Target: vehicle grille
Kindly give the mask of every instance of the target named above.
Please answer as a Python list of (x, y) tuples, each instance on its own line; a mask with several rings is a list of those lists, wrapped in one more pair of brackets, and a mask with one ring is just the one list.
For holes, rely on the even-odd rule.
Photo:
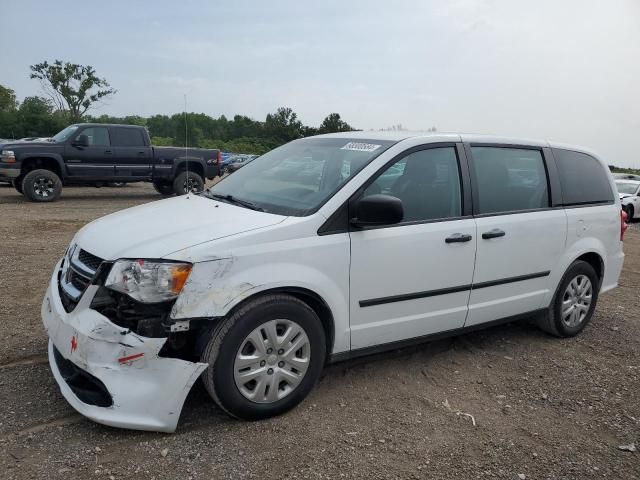
[(78, 259), (84, 266), (88, 267), (95, 272), (103, 261), (104, 260), (100, 258), (82, 249), (81, 249), (78, 255)]
[(85, 290), (91, 283), (99, 266), (104, 260), (84, 250), (80, 249), (76, 246), (72, 246), (69, 250), (63, 261), (59, 275), (59, 290), (62, 302), (67, 312), (71, 312), (76, 306)]

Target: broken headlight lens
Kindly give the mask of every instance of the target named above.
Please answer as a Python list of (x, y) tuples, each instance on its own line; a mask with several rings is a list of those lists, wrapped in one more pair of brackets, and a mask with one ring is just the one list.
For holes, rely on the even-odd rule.
[(138, 301), (145, 303), (156, 303), (171, 300), (177, 297), (185, 284), (192, 268), (192, 264), (186, 263), (150, 261), (141, 259), (134, 260), (119, 260), (114, 263), (105, 282), (105, 287), (125, 294)]

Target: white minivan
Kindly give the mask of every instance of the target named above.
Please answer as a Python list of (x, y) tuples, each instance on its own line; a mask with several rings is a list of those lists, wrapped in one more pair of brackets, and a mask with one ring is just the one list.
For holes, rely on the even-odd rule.
[(283, 413), (305, 399), (327, 363), (522, 318), (534, 318), (545, 331), (564, 338), (578, 334), (591, 320), (599, 294), (616, 287), (623, 262), (622, 239), (626, 226), (614, 182), (603, 161), (583, 149), (538, 141), (458, 134), (411, 135), (405, 132), (350, 132), (299, 139), (267, 153), (205, 191), (134, 207), (96, 220), (79, 231), (54, 270), (42, 307), (43, 322), (48, 332), (50, 366), (64, 396), (75, 409), (99, 423), (136, 429), (174, 431), (185, 399), (198, 377), (221, 409), (240, 419), (259, 419)]

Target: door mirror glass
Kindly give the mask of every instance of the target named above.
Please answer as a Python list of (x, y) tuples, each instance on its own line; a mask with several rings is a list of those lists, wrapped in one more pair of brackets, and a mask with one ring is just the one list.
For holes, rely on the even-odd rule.
[(380, 194), (375, 194), (362, 197), (355, 203), (354, 208), (355, 215), (350, 222), (357, 226), (379, 226), (395, 224), (399, 223), (403, 220), (404, 214), (402, 201), (398, 198), (392, 196)]
[(73, 145), (75, 146), (88, 147), (89, 145), (89, 137), (85, 134), (81, 134), (74, 140)]

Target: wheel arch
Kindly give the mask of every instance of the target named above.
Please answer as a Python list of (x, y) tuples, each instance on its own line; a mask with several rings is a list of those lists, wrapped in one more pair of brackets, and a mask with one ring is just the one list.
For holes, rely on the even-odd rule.
[(205, 169), (203, 164), (204, 162), (200, 159), (188, 159), (188, 163), (186, 159), (177, 160), (177, 162), (174, 171), (174, 178), (180, 173), (187, 170), (187, 162), (188, 164), (188, 170), (198, 174), (204, 179), (204, 175)]
[(56, 155), (49, 155), (36, 154), (32, 155), (28, 155), (21, 158), (21, 175), (23, 175), (34, 169), (44, 169), (52, 171), (58, 175), (61, 179), (65, 177), (64, 163), (63, 163), (62, 158)]
[(335, 338), (335, 326), (333, 314), (327, 302), (317, 293), (307, 288), (292, 286), (279, 286), (259, 291), (245, 298), (236, 304), (227, 312), (226, 317), (231, 315), (248, 303), (260, 297), (275, 294), (288, 294), (307, 304), (316, 314), (320, 318), (326, 338), (327, 359), (332, 352)]

